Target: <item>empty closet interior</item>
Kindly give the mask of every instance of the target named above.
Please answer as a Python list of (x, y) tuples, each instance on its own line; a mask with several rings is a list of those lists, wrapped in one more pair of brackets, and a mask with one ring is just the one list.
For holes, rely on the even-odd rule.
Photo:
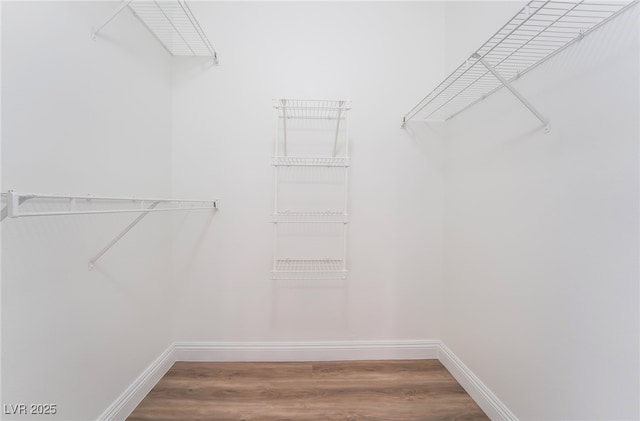
[(126, 418), (176, 361), (316, 361), (438, 359), (491, 420), (640, 420), (640, 268), (639, 264), (640, 8), (637, 0), (425, 1), (407, 2), (260, 2), (124, 0), (124, 1), (1, 2), (1, 258), (1, 359), (3, 419), (117, 420)]

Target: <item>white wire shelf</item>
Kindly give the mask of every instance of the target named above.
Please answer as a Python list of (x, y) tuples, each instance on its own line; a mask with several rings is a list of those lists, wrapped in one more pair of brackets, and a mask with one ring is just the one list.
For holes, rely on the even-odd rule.
[(343, 224), (348, 222), (348, 216), (345, 212), (323, 211), (298, 212), (290, 211), (281, 211), (274, 214), (273, 222), (276, 223), (335, 223)]
[(350, 163), (349, 158), (343, 157), (301, 157), (281, 156), (273, 158), (273, 166), (304, 166), (327, 167), (348, 167)]
[(304, 260), (282, 259), (275, 262), (274, 270), (272, 272), (273, 279), (345, 279), (347, 275), (347, 271), (343, 260), (325, 259)]
[[(2, 194), (7, 197), (6, 215), (11, 218), (28, 217), (91, 214), (124, 213), (143, 213), (196, 210), (206, 209), (217, 210), (217, 202), (213, 200), (191, 200), (155, 198), (118, 197), (83, 195), (69, 195), (49, 194), (21, 193), (10, 191)], [(37, 211), (26, 211), (19, 206), (26, 201), (36, 199), (45, 200), (57, 210)], [(3, 208), (3, 217), (6, 212)]]
[(278, 111), (278, 117), (288, 119), (333, 120), (344, 120), (346, 112), (350, 109), (349, 102), (345, 100), (312, 100), (290, 99), (277, 99), (274, 106)]
[(532, 0), (486, 42), (468, 59), (457, 68), (403, 117), (403, 123), (417, 117), (435, 120), (448, 120), (494, 93), (505, 85), (547, 127), (549, 122), (511, 86), (511, 82), (525, 74), (636, 4), (638, 0), (607, 1), (589, 0), (578, 1), (574, 0), (558, 1)]
[[(89, 261), (88, 266), (90, 270), (94, 269), (96, 262), (136, 225), (150, 213), (159, 212), (200, 210), (218, 211), (218, 205), (216, 200), (191, 200), (159, 198), (117, 197), (102, 196), (20, 193), (11, 190), (7, 193), (2, 193), (3, 206), (1, 214), (3, 221), (7, 216), (11, 218), (91, 214), (138, 213), (139, 215), (94, 256)], [(37, 202), (41, 205), (46, 205), (47, 210), (43, 211), (26, 210), (20, 207), (26, 200)]]
[(217, 54), (208, 38), (186, 2), (182, 0), (167, 1), (145, 0), (134, 1), (130, 0), (124, 0), (108, 19), (93, 32), (94, 39), (101, 30), (127, 6), (133, 13), (164, 47), (172, 56), (191, 56), (212, 57), (217, 64)]

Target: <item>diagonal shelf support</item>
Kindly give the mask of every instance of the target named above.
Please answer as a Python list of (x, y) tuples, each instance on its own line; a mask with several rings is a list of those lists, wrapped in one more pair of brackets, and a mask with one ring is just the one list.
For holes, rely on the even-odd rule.
[(513, 87), (511, 83), (507, 80), (489, 63), (482, 57), (476, 53), (471, 57), (477, 60), (494, 76), (499, 80), (501, 84), (505, 87), (528, 109), (532, 112), (535, 116), (544, 126), (545, 134), (550, 131), (549, 121), (518, 91)]
[(154, 201), (147, 209), (148, 211), (140, 214), (122, 231), (101, 250), (93, 257), (89, 261), (88, 266), (89, 270), (93, 270), (95, 267), (95, 263), (136, 225), (149, 214), (152, 209), (156, 208), (160, 201)]
[(282, 99), (281, 102), (282, 106), (283, 118), (283, 147), (284, 157), (288, 156), (287, 151), (287, 116), (286, 99)]
[(339, 135), (340, 127), (340, 123), (343, 105), (345, 101), (339, 101), (339, 107), (337, 116), (336, 121), (336, 130), (333, 149), (333, 157), (337, 157), (337, 151)]
[(121, 3), (107, 19), (96, 29), (92, 32), (91, 36), (92, 40), (96, 41), (98, 33), (106, 26), (117, 16), (130, 4), (132, 0), (126, 0)]

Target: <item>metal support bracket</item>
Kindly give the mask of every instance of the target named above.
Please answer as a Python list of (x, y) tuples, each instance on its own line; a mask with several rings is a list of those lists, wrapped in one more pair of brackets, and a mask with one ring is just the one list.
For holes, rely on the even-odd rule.
[(140, 214), (122, 231), (101, 250), (93, 257), (89, 261), (88, 266), (89, 270), (93, 270), (95, 267), (95, 263), (111, 248), (123, 237), (136, 225), (145, 217), (150, 213), (149, 211), (153, 209), (161, 202), (155, 200), (147, 209), (148, 211)]
[(286, 99), (282, 99), (281, 102), (283, 114), (283, 150), (284, 156), (287, 156), (287, 116)]
[(545, 133), (548, 133), (550, 131), (550, 127), (549, 122), (527, 99), (523, 97), (521, 93), (516, 90), (509, 81), (504, 78), (496, 69), (483, 58), (479, 54), (475, 53), (472, 58), (477, 60), (491, 73), (501, 82), (503, 86), (507, 88), (520, 102), (534, 114), (537, 119), (543, 123)]
[(336, 130), (333, 149), (333, 153), (332, 156), (335, 157), (337, 156), (337, 149), (339, 136), (340, 126), (340, 122), (342, 115), (342, 110), (344, 102), (345, 101), (339, 101), (339, 108), (337, 118), (336, 126)]
[(99, 32), (108, 24), (123, 10), (130, 4), (132, 0), (124, 0), (112, 14), (112, 15), (105, 20), (100, 26), (91, 33), (91, 38), (95, 41)]
[[(0, 220), (4, 220), (8, 215), (8, 210), (7, 208), (3, 208), (2, 211), (1, 219)], [(20, 197), (18, 200), (18, 206), (31, 198), (28, 197)]]
[(0, 212), (0, 221), (4, 220), (6, 217), (10, 216), (9, 210), (11, 210), (11, 215), (15, 214), (17, 210), (17, 207), (26, 201), (30, 199), (30, 197), (22, 197), (18, 195), (12, 191), (7, 192), (7, 204)]

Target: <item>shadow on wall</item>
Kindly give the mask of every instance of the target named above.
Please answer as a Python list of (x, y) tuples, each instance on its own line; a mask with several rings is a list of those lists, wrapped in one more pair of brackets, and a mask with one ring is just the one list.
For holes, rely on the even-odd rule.
[(184, 260), (180, 261), (179, 266), (174, 268), (174, 279), (179, 279), (184, 280), (191, 279), (191, 274), (194, 268), (194, 264), (199, 255), (205, 240), (210, 232), (211, 225), (218, 212), (212, 212), (205, 216), (195, 219), (192, 217), (195, 215), (189, 212), (181, 215), (180, 220), (174, 222), (173, 240), (175, 241), (180, 237), (185, 235), (184, 229), (191, 235), (187, 238), (196, 238), (190, 245), (180, 241), (180, 249), (188, 249), (188, 252), (183, 252)]
[(413, 142), (428, 159), (431, 164), (436, 166), (442, 172), (445, 168), (445, 164), (444, 145), (447, 139), (446, 122), (416, 121), (408, 121), (403, 128), (404, 131)]
[[(611, 65), (613, 61), (622, 59), (637, 48), (637, 41), (639, 36), (637, 24), (640, 12), (640, 7), (636, 5), (629, 11), (620, 15), (600, 29), (586, 36), (585, 38), (543, 64), (540, 69), (546, 68), (550, 71), (556, 72), (560, 77), (556, 78), (557, 81), (572, 80), (583, 78), (585, 73), (597, 72), (602, 71)], [(550, 83), (542, 87), (541, 93), (553, 92), (562, 87), (562, 83)]]
[(193, 79), (208, 72), (216, 71), (222, 64), (216, 64), (212, 58), (208, 57), (180, 57), (179, 60), (174, 61), (174, 80), (175, 86), (181, 86), (183, 83), (187, 83)]

